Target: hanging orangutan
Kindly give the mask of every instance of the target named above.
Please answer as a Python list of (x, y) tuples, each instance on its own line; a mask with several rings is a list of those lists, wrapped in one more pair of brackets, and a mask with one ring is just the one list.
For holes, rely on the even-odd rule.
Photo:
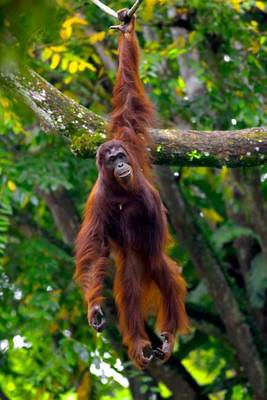
[[(117, 12), (123, 25), (112, 27), (120, 30), (119, 45), (119, 66), (113, 94), (113, 110), (108, 128), (109, 141), (100, 146), (97, 153), (97, 163), (99, 174), (97, 181), (89, 196), (85, 209), (83, 222), (76, 241), (76, 279), (81, 285), (88, 308), (88, 320), (90, 325), (99, 332), (103, 330), (105, 321), (102, 309), (103, 298), (102, 294), (103, 280), (109, 266), (109, 257), (111, 250), (115, 257), (116, 269), (114, 283), (114, 294), (119, 320), (119, 328), (131, 359), (139, 368), (145, 368), (154, 356), (165, 361), (170, 357), (177, 332), (187, 332), (188, 322), (184, 304), (186, 289), (185, 283), (175, 262), (168, 257), (165, 251), (168, 235), (168, 230), (165, 211), (158, 192), (153, 184), (151, 169), (147, 148), (153, 143), (148, 130), (154, 120), (154, 110), (146, 95), (138, 74), (139, 62), (139, 47), (135, 32), (135, 17), (128, 18), (126, 9)], [(154, 349), (145, 330), (145, 320), (151, 314), (156, 316), (156, 327), (162, 338), (162, 345)]]

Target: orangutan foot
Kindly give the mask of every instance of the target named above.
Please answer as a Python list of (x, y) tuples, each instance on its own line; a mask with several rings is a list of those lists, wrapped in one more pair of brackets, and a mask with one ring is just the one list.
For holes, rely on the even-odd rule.
[(100, 305), (95, 305), (91, 307), (89, 307), (88, 312), (88, 319), (89, 325), (93, 327), (97, 332), (101, 332), (104, 330), (106, 322), (103, 312)]
[(161, 346), (156, 348), (154, 351), (154, 356), (159, 359), (163, 361), (161, 362), (165, 362), (170, 358), (174, 345), (174, 335), (167, 332), (162, 332), (160, 336), (161, 336), (163, 340)]
[(147, 367), (152, 360), (153, 358), (153, 350), (150, 342), (146, 340), (140, 339), (133, 346), (129, 347), (129, 356), (138, 368), (143, 369)]

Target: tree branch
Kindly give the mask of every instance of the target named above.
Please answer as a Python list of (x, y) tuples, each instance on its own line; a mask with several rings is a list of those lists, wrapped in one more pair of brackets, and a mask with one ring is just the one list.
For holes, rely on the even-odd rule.
[(127, 14), (129, 18), (130, 17), (133, 16), (136, 12), (137, 10), (140, 6), (143, 1), (144, 0), (136, 0), (132, 7), (129, 10)]
[[(8, 69), (0, 71), (0, 87), (4, 88), (9, 94), (27, 104), (47, 130), (69, 138), (71, 151), (76, 155), (84, 158), (94, 157), (97, 147), (106, 140), (106, 120), (85, 108), (63, 94), (35, 72), (27, 67), (22, 70), (12, 68), (9, 64)], [(232, 131), (215, 131), (211, 132), (187, 130), (165, 129), (156, 129), (151, 131), (155, 142), (155, 149), (153, 153), (155, 163), (162, 164), (196, 166), (208, 166), (221, 167), (225, 165), (230, 167), (260, 165), (265, 163), (267, 159), (267, 128), (263, 127)]]
[(118, 16), (117, 12), (116, 12), (112, 9), (101, 2), (102, 1), (96, 0), (91, 0), (92, 2), (93, 3), (103, 11), (107, 14), (115, 18), (118, 18)]
[(39, 225), (32, 219), (30, 219), (27, 215), (16, 210), (16, 212), (12, 219), (12, 224), (11, 226), (13, 230), (21, 235), (27, 239), (29, 239), (37, 237), (41, 237), (53, 245), (56, 246), (67, 253), (68, 255), (72, 255), (71, 247), (67, 245), (62, 241), (55, 237), (54, 232), (51, 232), (43, 228)]
[[(90, 0), (103, 11), (107, 14), (115, 18), (118, 18), (118, 13), (98, 0)], [(127, 13), (128, 17), (132, 17), (140, 6), (143, 1), (144, 0), (136, 0), (132, 7), (129, 9)]]
[(237, 181), (241, 186), (241, 190), (243, 190), (243, 197), (244, 197), (248, 215), (249, 215), (251, 224), (258, 236), (260, 241), (261, 248), (267, 265), (267, 220), (265, 202), (264, 196), (261, 190), (261, 176), (258, 170), (252, 169), (244, 169), (240, 171), (236, 171), (234, 175)]
[[(43, 199), (49, 208), (53, 216), (56, 225), (63, 236), (64, 243), (72, 247), (78, 231), (80, 221), (77, 213), (72, 199), (67, 191), (64, 187), (59, 187), (54, 191), (45, 192), (38, 187), (37, 192)], [(64, 207), (62, 206), (64, 203)]]

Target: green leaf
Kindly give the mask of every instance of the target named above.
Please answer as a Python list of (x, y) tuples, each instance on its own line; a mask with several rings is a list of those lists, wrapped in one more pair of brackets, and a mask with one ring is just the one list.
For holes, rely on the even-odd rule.
[(254, 232), (250, 229), (249, 228), (237, 225), (231, 222), (226, 222), (226, 223), (218, 228), (212, 235), (211, 239), (213, 243), (217, 250), (220, 250), (227, 243), (231, 242), (235, 239), (242, 236), (256, 236)]

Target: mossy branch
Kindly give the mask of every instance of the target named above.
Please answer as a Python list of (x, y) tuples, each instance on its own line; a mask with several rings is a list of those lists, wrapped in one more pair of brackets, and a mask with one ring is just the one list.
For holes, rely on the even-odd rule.
[[(8, 69), (0, 70), (0, 87), (6, 89), (12, 96), (27, 104), (48, 131), (63, 135), (69, 139), (71, 151), (77, 156), (87, 158), (94, 157), (97, 147), (106, 140), (106, 119), (88, 110), (63, 94), (34, 71), (28, 68), (20, 69), (15, 68), (12, 70), (9, 65)], [(156, 129), (151, 131), (155, 142), (154, 157), (155, 163), (169, 165), (227, 167), (255, 166), (266, 163), (267, 157), (267, 127), (228, 131), (211, 131), (213, 132), (172, 129)]]

